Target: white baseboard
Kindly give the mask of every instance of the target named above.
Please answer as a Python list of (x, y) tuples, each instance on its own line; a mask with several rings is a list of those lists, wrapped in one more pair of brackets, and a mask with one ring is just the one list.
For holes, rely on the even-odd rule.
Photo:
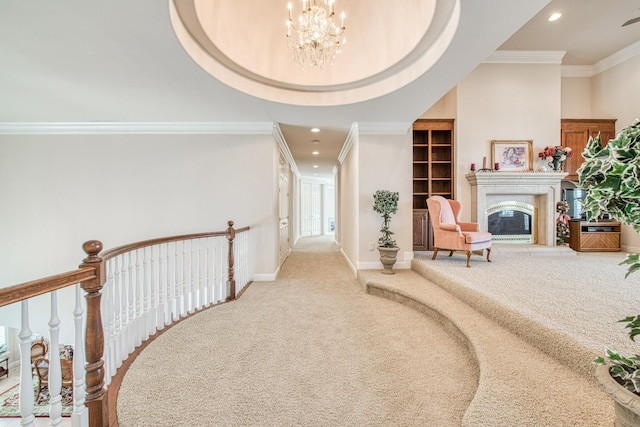
[(640, 253), (640, 247), (634, 246), (621, 246), (621, 250), (624, 252), (636, 253)]
[(253, 280), (254, 282), (269, 281), (274, 281), (277, 279), (279, 272), (279, 267), (278, 270), (273, 274), (254, 274)]
[(352, 264), (350, 260), (347, 256), (342, 248), (340, 248), (340, 251), (347, 264), (352, 271), (355, 277), (356, 276), (357, 278), (357, 268)]

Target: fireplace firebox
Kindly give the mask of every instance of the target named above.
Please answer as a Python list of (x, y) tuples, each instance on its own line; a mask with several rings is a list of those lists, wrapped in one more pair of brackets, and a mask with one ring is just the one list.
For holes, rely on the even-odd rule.
[(487, 214), (488, 230), (492, 235), (492, 241), (502, 243), (535, 243), (535, 237), (534, 206), (529, 204), (515, 201), (507, 201), (494, 204), (487, 208)]

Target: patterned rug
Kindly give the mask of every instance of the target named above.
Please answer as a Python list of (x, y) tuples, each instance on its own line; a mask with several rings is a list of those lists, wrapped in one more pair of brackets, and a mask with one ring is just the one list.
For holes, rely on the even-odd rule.
[[(19, 398), (19, 383), (0, 395), (0, 417), (20, 417)], [(49, 393), (46, 387), (42, 392), (39, 400), (34, 402), (34, 410), (33, 412), (35, 417), (49, 417)], [(73, 404), (72, 387), (62, 387), (61, 393), (62, 399), (62, 417), (69, 417), (73, 410)], [(35, 399), (36, 391), (34, 388), (34, 401)]]

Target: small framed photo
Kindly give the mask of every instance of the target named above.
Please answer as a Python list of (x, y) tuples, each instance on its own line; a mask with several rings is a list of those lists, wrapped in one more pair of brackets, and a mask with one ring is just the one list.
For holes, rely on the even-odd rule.
[(533, 140), (491, 140), (491, 152), (494, 169), (505, 171), (528, 171), (532, 170), (533, 163), (532, 154), (532, 150)]

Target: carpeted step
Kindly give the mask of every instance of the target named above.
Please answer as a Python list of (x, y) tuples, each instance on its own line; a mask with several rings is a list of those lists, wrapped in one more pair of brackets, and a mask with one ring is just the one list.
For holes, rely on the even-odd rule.
[(463, 424), (471, 426), (512, 426), (569, 425), (592, 426), (612, 425), (614, 419), (613, 408), (609, 399), (592, 381), (546, 354), (534, 346), (434, 283), (412, 270), (397, 270), (395, 275), (383, 275), (377, 270), (360, 270), (357, 275), (367, 292), (406, 304), (437, 320), (455, 336), (466, 342), (477, 361), (480, 371), (479, 385), (476, 394), (463, 419)]

